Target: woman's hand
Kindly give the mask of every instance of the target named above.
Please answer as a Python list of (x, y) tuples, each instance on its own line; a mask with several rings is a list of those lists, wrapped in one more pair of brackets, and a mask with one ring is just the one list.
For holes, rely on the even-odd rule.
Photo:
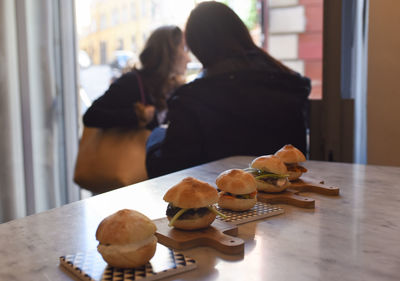
[(155, 112), (155, 107), (151, 105), (145, 105), (142, 103), (138, 102), (134, 104), (134, 109), (138, 118), (138, 124), (139, 128), (144, 128), (147, 124), (153, 120)]

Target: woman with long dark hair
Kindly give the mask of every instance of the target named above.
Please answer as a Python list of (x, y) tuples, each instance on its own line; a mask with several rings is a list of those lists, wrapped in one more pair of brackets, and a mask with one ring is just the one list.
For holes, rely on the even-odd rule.
[(213, 73), (218, 72), (226, 72), (245, 68), (258, 69), (264, 70), (267, 67), (289, 73), (294, 73), (292, 71), (255, 44), (246, 26), (235, 13), (235, 12), (225, 5), (217, 2), (205, 2), (198, 5), (191, 13), (186, 25), (186, 42), (189, 48), (202, 64), (204, 69)]
[(186, 50), (182, 31), (176, 26), (164, 26), (155, 30), (148, 39), (143, 50), (139, 56), (141, 65), (132, 69), (113, 82), (107, 91), (91, 105), (84, 115), (83, 120), (85, 126), (80, 140), (74, 175), (74, 181), (81, 187), (89, 190), (96, 194), (139, 182), (148, 178), (145, 167), (145, 151), (146, 141), (151, 131), (164, 121), (167, 108), (166, 100), (173, 90), (183, 84), (183, 78), (189, 58)]
[(139, 57), (141, 66), (123, 74), (120, 78), (113, 82), (105, 94), (98, 98), (86, 112), (83, 118), (84, 125), (88, 127), (109, 128), (119, 127), (134, 128), (146, 127), (151, 130), (164, 121), (165, 112), (167, 107), (166, 100), (173, 90), (184, 83), (184, 76), (189, 59), (185, 46), (183, 34), (179, 27), (175, 26), (163, 26), (158, 28), (151, 34), (146, 43), (144, 48)]
[(306, 133), (304, 113), (308, 95), (311, 89), (310, 80), (302, 76), (280, 63), (266, 52), (255, 45), (247, 28), (237, 15), (227, 6), (218, 2), (210, 1), (201, 3), (191, 12), (186, 25), (185, 35), (188, 47), (203, 65), (202, 77), (181, 87), (174, 93), (169, 102), (169, 125), (163, 140), (156, 142), (154, 138), (159, 137), (160, 133), (150, 135), (148, 143), (146, 164), (149, 176), (153, 177), (233, 155), (251, 155), (256, 156), (273, 153), (286, 144), (292, 144), (304, 152), (306, 148)]

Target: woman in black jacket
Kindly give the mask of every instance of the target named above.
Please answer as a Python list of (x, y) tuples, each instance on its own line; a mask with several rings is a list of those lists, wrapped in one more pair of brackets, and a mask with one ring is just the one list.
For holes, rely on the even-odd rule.
[(305, 152), (306, 148), (306, 133), (304, 113), (308, 95), (311, 89), (310, 80), (301, 76), (285, 66), (255, 45), (247, 28), (237, 15), (226, 5), (216, 2), (201, 2), (191, 13), (186, 26), (186, 44), (203, 65), (202, 77), (178, 89), (168, 101), (169, 113), (169, 126), (166, 132), (155, 131), (149, 138), (146, 165), (150, 178), (233, 155), (251, 155), (256, 156), (274, 153), (285, 144), (291, 144)]
[(146, 127), (151, 130), (164, 121), (167, 106), (166, 100), (173, 90), (184, 83), (183, 77), (185, 73), (187, 64), (189, 57), (186, 50), (182, 31), (176, 26), (163, 26), (156, 29), (150, 36), (146, 43), (144, 48), (139, 57), (141, 65), (140, 69), (134, 68), (120, 77), (120, 78), (113, 82), (107, 91), (91, 105), (84, 115), (83, 119), (84, 125), (88, 127), (107, 128), (123, 127), (128, 128)]

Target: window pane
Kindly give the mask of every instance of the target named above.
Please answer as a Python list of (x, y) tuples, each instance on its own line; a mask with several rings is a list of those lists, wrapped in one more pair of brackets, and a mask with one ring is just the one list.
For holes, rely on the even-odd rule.
[[(78, 29), (80, 56), (80, 72), (81, 100), (87, 101), (82, 103), (82, 114), (93, 100), (104, 93), (111, 81), (120, 75), (126, 66), (132, 66), (137, 62), (139, 53), (142, 49), (150, 32), (159, 26), (167, 24), (174, 24), (179, 26), (183, 29), (189, 13), (199, 1), (179, 0), (89, 0), (85, 1), (76, 1), (77, 25)], [(250, 30), (255, 42), (291, 68), (312, 79), (313, 88), (310, 98), (322, 98), (322, 26), (323, 0), (247, 0), (226, 0), (222, 2), (231, 7), (241, 18)], [(192, 62), (188, 64), (188, 80), (194, 79), (202, 65), (192, 56)]]

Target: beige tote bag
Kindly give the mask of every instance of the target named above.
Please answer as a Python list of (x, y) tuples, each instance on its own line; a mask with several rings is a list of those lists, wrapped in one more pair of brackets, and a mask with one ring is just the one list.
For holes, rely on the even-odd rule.
[(79, 146), (79, 152), (77, 157), (74, 175), (74, 181), (81, 187), (96, 193), (101, 193), (142, 181), (148, 178), (145, 166), (146, 152), (146, 143), (151, 131), (146, 129), (124, 129), (118, 128), (108, 129), (104, 129), (84, 127), (83, 134)]
[[(146, 143), (151, 131), (146, 129), (113, 128), (109, 129), (93, 128), (85, 126), (79, 146), (74, 175), (74, 181), (81, 187), (96, 193), (101, 193), (142, 181), (147, 179), (148, 177), (145, 165), (146, 153)], [(138, 72), (135, 72), (141, 96), (142, 103), (146, 105), (144, 90), (141, 78)]]

